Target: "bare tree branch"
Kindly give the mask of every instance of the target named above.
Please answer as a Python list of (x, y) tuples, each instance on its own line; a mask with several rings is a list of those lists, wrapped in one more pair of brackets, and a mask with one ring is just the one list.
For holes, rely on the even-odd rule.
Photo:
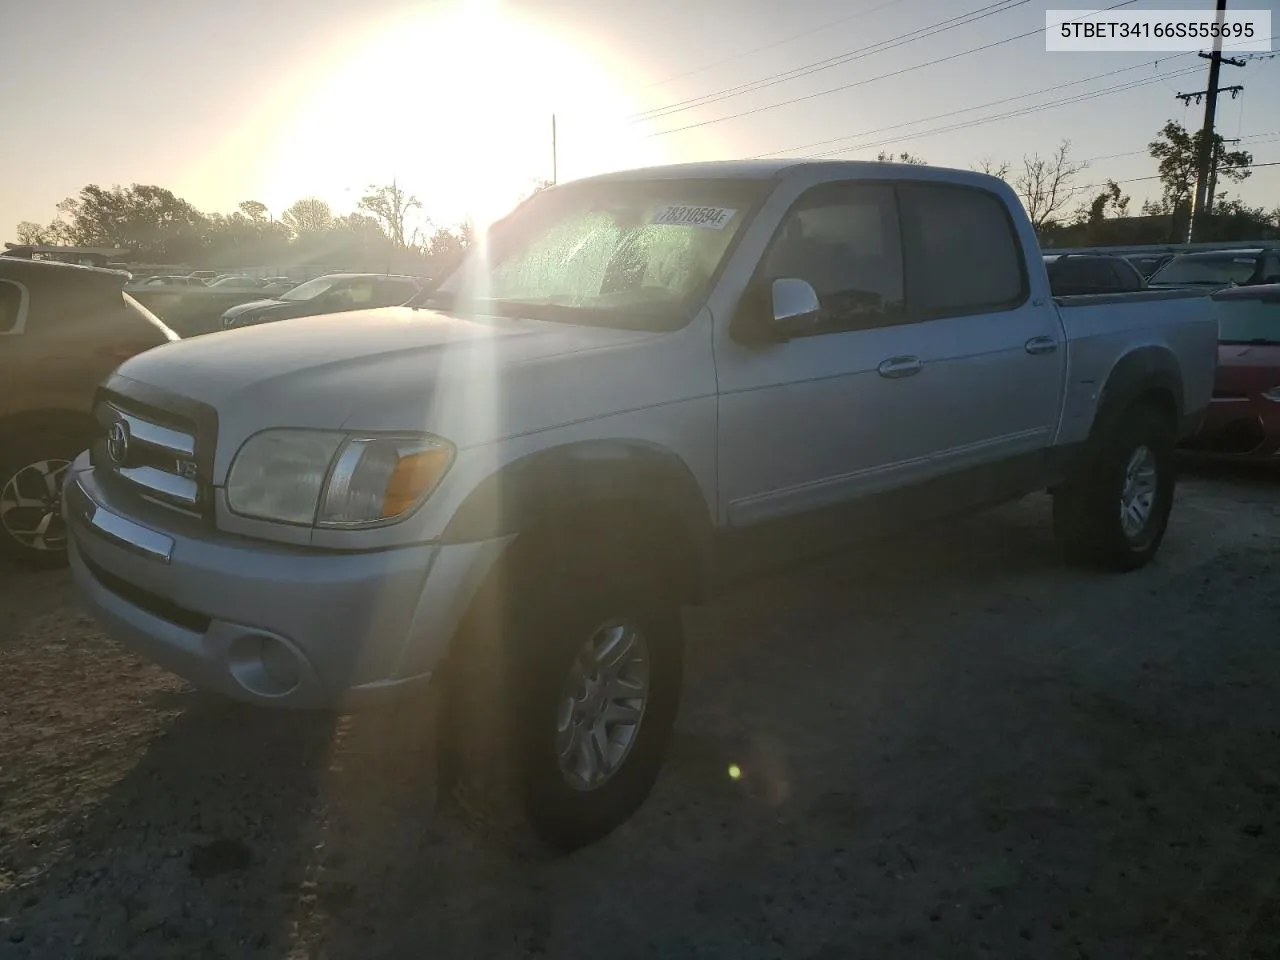
[(1015, 189), (1022, 200), (1036, 231), (1057, 222), (1060, 215), (1084, 188), (1075, 184), (1076, 176), (1088, 167), (1088, 163), (1070, 161), (1070, 140), (1063, 140), (1049, 158), (1043, 158), (1038, 154), (1023, 157), (1023, 171), (1014, 182)]

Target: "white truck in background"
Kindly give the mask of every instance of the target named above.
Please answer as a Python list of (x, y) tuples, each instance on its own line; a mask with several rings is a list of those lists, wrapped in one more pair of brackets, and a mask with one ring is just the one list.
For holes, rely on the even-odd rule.
[(973, 172), (878, 163), (776, 161), (682, 165), (603, 175), (542, 191), (497, 225), (454, 274), (405, 306), (294, 320), (169, 344), (127, 361), (101, 388), (96, 408), (99, 436), (69, 472), (65, 494), (74, 578), (89, 607), (120, 640), (203, 688), (267, 707), (346, 709), (439, 685), (455, 727), (473, 733), (495, 719), (492, 742), (462, 749), (462, 761), (479, 766), (495, 744), (516, 759), (529, 819), (546, 838), (570, 848), (603, 836), (640, 806), (655, 779), (677, 710), (681, 684), (681, 605), (706, 599), (725, 579), (909, 524), (918, 526), (1046, 489), (1053, 494), (1055, 532), (1069, 556), (1123, 571), (1149, 562), (1163, 538), (1174, 493), (1174, 443), (1193, 431), (1209, 404), (1217, 348), (1213, 303), (1194, 293), (1167, 291), (1053, 301), (1032, 226), (1007, 184)]

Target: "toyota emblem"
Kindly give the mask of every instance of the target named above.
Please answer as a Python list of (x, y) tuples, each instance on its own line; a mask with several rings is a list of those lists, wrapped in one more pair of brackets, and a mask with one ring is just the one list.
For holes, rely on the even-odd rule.
[(106, 447), (108, 456), (112, 462), (118, 466), (123, 466), (127, 460), (129, 449), (130, 435), (127, 423), (122, 420), (116, 420), (108, 430)]

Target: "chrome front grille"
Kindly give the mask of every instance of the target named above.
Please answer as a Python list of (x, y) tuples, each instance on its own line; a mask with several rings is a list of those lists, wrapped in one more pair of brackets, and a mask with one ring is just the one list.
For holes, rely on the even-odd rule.
[(205, 505), (197, 463), (198, 439), (195, 425), (163, 412), (134, 408), (126, 398), (108, 395), (99, 399), (94, 413), (101, 432), (92, 452), (95, 469), (120, 482), (121, 487), (155, 503), (195, 515), (203, 514)]

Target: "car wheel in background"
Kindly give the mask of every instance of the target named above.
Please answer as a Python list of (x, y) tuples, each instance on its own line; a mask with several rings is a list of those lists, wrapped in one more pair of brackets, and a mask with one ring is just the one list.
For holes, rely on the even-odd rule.
[(67, 531), (62, 514), (62, 484), (72, 461), (86, 446), (84, 439), (71, 433), (51, 431), (42, 435), (24, 436), (0, 442), (0, 553), (27, 565), (45, 568), (66, 564)]

